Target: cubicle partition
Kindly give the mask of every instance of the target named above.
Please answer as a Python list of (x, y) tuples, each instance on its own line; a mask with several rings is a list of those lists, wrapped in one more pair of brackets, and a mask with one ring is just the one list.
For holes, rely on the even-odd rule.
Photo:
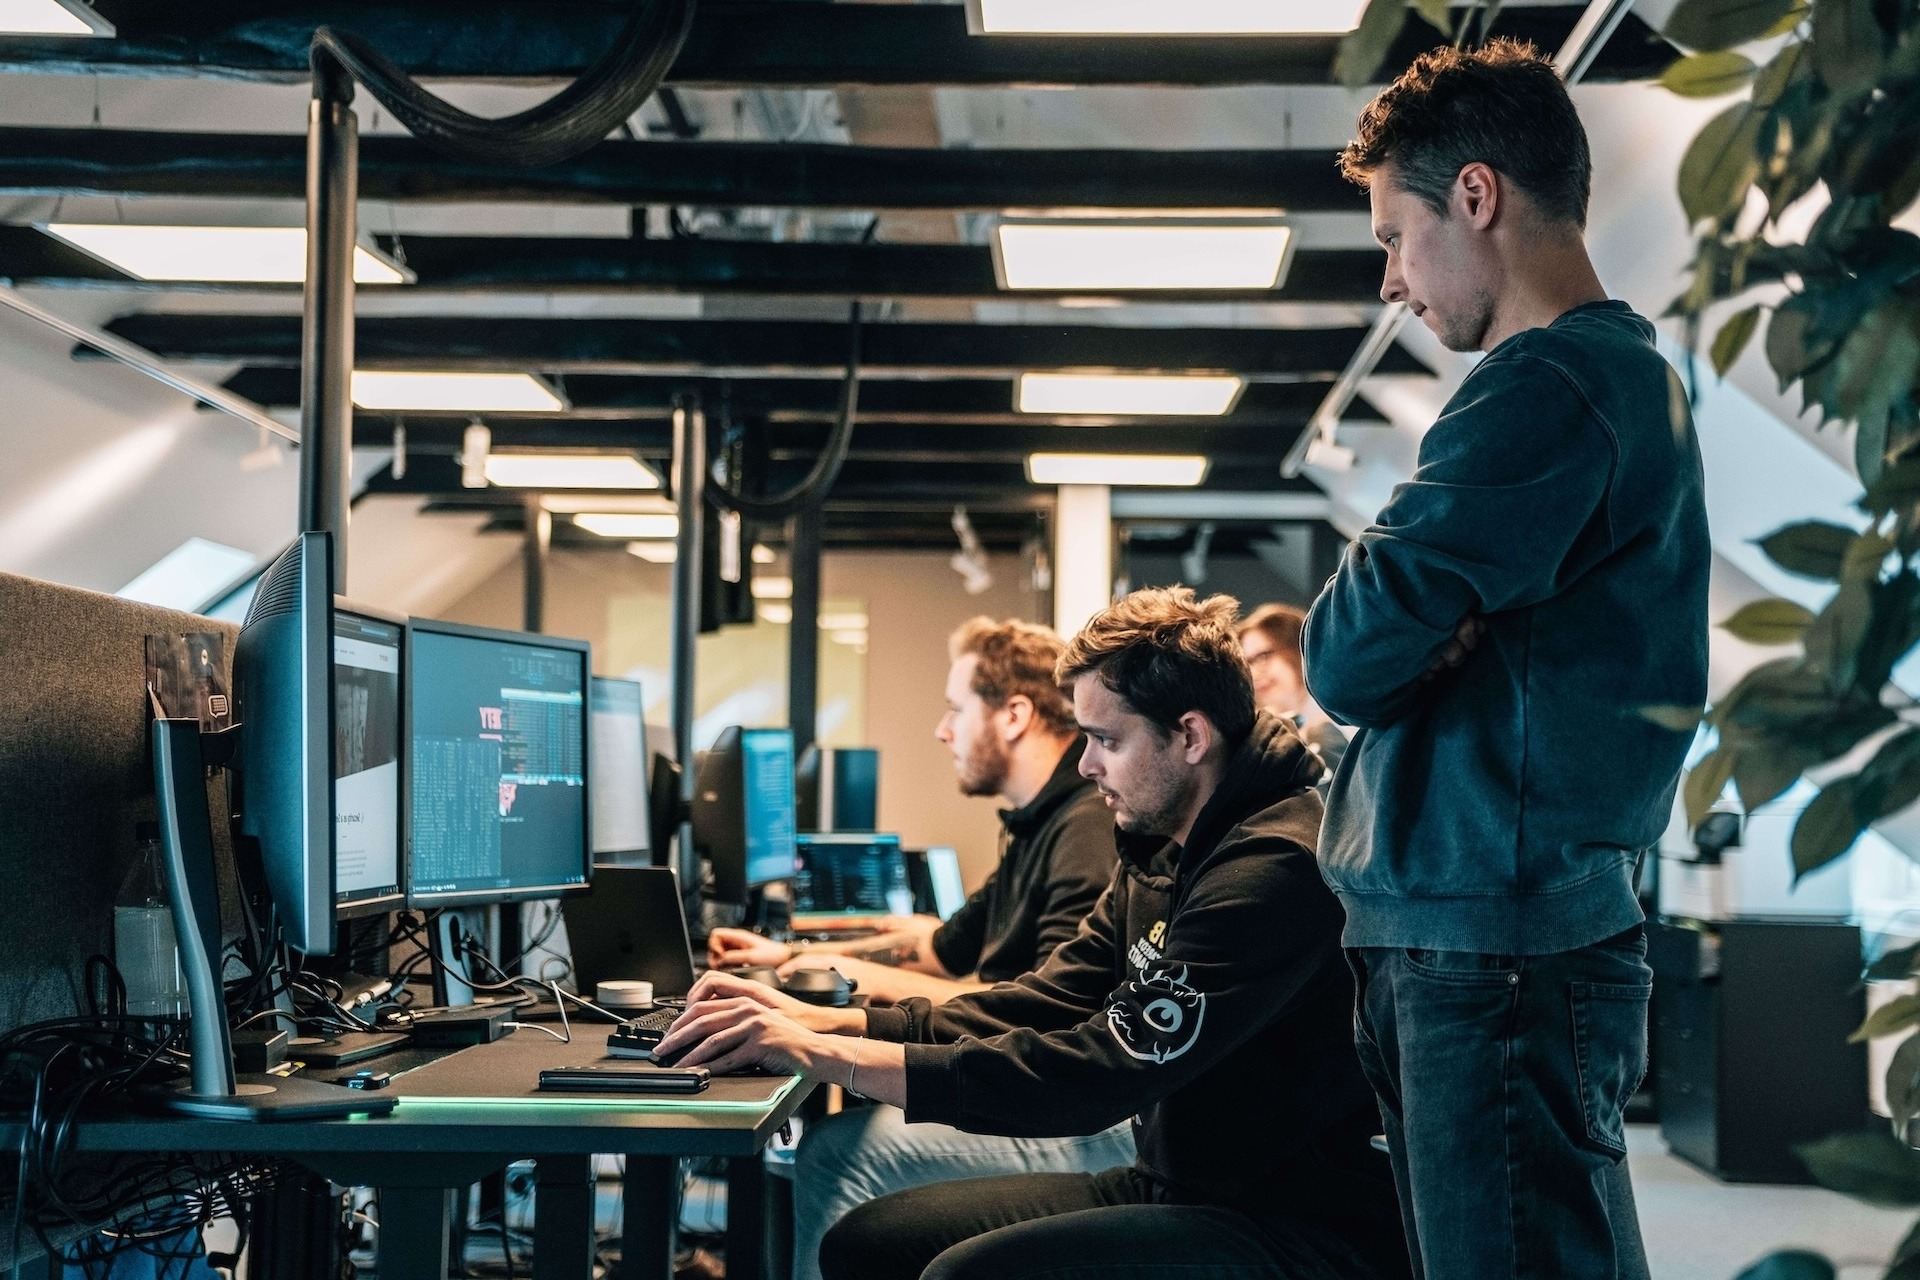
[[(0, 1030), (86, 1009), (83, 983), (87, 956), (110, 953), (113, 899), (137, 852), (136, 825), (155, 817), (147, 725), (151, 714), (145, 688), (145, 636), (212, 632), (224, 637), (223, 664), (230, 664), (236, 626), (20, 576), (0, 575)], [(232, 856), (225, 822), (212, 824), (224, 887), (232, 885)], [(225, 808), (224, 781), (215, 780), (209, 801)], [(240, 927), (238, 916), (226, 922), (230, 934)], [(223, 891), (223, 902), (237, 904), (237, 895)]]

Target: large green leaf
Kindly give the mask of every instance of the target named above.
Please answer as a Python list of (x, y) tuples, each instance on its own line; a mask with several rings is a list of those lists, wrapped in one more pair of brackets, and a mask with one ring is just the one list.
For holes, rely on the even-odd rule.
[(1682, 0), (1668, 19), (1664, 32), (1673, 41), (1693, 50), (1714, 50), (1725, 49), (1760, 37), (1797, 7), (1796, 0)]
[(1753, 601), (1742, 607), (1720, 624), (1722, 628), (1741, 640), (1758, 645), (1781, 645), (1796, 642), (1814, 619), (1812, 612), (1795, 602), (1780, 598), (1770, 598)]
[(1821, 1256), (1798, 1250), (1789, 1250), (1770, 1255), (1741, 1273), (1735, 1280), (1836, 1280), (1837, 1272), (1833, 1264)]
[(1908, 458), (1888, 467), (1877, 480), (1868, 486), (1858, 503), (1862, 509), (1876, 516), (1903, 509), (1920, 502), (1920, 458)]
[(1803, 295), (1789, 300), (1775, 308), (1768, 326), (1765, 349), (1782, 391), (1831, 354), (1833, 342), (1816, 336), (1812, 302)]
[(1733, 315), (1722, 326), (1716, 335), (1710, 349), (1710, 356), (1716, 372), (1723, 379), (1744, 350), (1757, 328), (1762, 309), (1760, 304), (1754, 304)]
[[(1834, 358), (1834, 383), (1829, 402), (1840, 417), (1856, 420), (1862, 432), (1884, 443), (1889, 415), (1911, 395), (1920, 365), (1920, 312), (1902, 301), (1874, 308), (1842, 343)], [(1870, 482), (1878, 477), (1884, 446), (1867, 454), (1873, 462), (1872, 473), (1861, 477)]]
[(1359, 25), (1341, 39), (1333, 69), (1335, 78), (1349, 89), (1356, 89), (1369, 82), (1380, 68), (1388, 52), (1404, 27), (1408, 12), (1406, 0), (1370, 0)]
[(1691, 55), (1673, 63), (1661, 77), (1660, 83), (1671, 92), (1684, 97), (1711, 98), (1738, 92), (1752, 80), (1756, 71), (1755, 64), (1742, 54), (1730, 51), (1717, 51)]
[(1806, 521), (1783, 526), (1760, 540), (1758, 544), (1766, 555), (1779, 567), (1798, 576), (1829, 582), (1838, 580), (1845, 553), (1858, 534), (1854, 530), (1840, 525), (1819, 521)]
[(1755, 79), (1751, 99), (1756, 105), (1769, 106), (1778, 102), (1800, 66), (1805, 43), (1793, 42), (1785, 46), (1759, 73)]
[(1834, 1135), (1815, 1143), (1794, 1148), (1820, 1185), (1871, 1203), (1893, 1207), (1920, 1206), (1920, 1156), (1882, 1127), (1868, 1131)]
[(1800, 815), (1795, 824), (1791, 840), (1791, 852), (1796, 880), (1826, 865), (1846, 852), (1853, 844), (1865, 826), (1855, 810), (1853, 778), (1844, 778), (1828, 783)]
[(1900, 1043), (1891, 1059), (1885, 1079), (1885, 1091), (1890, 1115), (1897, 1132), (1905, 1132), (1907, 1123), (1920, 1113), (1920, 1036), (1910, 1036)]
[(1422, 19), (1432, 26), (1443, 36), (1451, 37), (1451, 14), (1448, 0), (1412, 0), (1413, 6)]
[(1732, 776), (1735, 753), (1723, 746), (1708, 754), (1687, 774), (1683, 790), (1690, 828), (1697, 826), (1720, 800), (1726, 785)]
[(1920, 942), (1909, 946), (1888, 951), (1876, 958), (1865, 970), (1865, 977), (1870, 980), (1901, 980), (1920, 974)]
[(1760, 175), (1760, 162), (1756, 152), (1756, 142), (1764, 114), (1744, 101), (1727, 108), (1699, 131), (1681, 161), (1678, 178), (1678, 191), (1689, 223), (1718, 218), (1738, 208), (1752, 182)]
[(1870, 823), (1903, 811), (1920, 798), (1920, 730), (1907, 729), (1893, 736), (1879, 746), (1873, 759), (1854, 777), (1855, 807), (1863, 820)]
[(1857, 1043), (1889, 1035), (1920, 1026), (1920, 995), (1908, 995), (1895, 998), (1875, 1009), (1849, 1037), (1849, 1042)]
[(1814, 0), (1810, 44), (1816, 75), (1834, 92), (1844, 94), (1856, 93), (1872, 86), (1879, 71), (1886, 39), (1873, 14), (1873, 0)]

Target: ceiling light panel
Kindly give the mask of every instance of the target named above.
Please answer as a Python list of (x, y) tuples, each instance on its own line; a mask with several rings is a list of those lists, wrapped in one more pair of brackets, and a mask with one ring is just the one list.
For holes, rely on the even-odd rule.
[(476, 412), (561, 412), (566, 406), (545, 383), (527, 373), (401, 372), (355, 370), (352, 376), (351, 398), (356, 406), (366, 410)]
[[(45, 231), (141, 280), (159, 282), (234, 283), (300, 283), (305, 279), (306, 237), (305, 228), (179, 226), (108, 224), (48, 223)], [(407, 283), (407, 276), (392, 263), (361, 246), (355, 246), (355, 283), (369, 285)]]
[(1204, 456), (1036, 453), (1029, 456), (1027, 466), (1029, 480), (1034, 484), (1061, 485), (1077, 484), (1121, 486), (1189, 487), (1202, 483), (1208, 468), (1208, 460)]
[(0, 34), (87, 36), (114, 36), (114, 25), (79, 0), (0, 0)]
[(1367, 0), (967, 0), (970, 30), (977, 34), (1252, 35), (1322, 34), (1343, 33), (1356, 27)]
[(677, 536), (678, 522), (676, 515), (621, 512), (589, 512), (576, 514), (572, 518), (575, 525), (599, 536), (637, 540), (669, 540)]
[(992, 243), (997, 276), (1004, 289), (1061, 291), (1272, 290), (1281, 284), (1292, 243), (1291, 227), (1277, 219), (1147, 221), (1121, 218), (1092, 220), (1008, 219), (997, 224)]
[(488, 481), (497, 486), (542, 489), (580, 488), (593, 489), (659, 489), (659, 477), (630, 454), (554, 453), (512, 453), (490, 452), (484, 470)]
[(1015, 406), (1024, 413), (1150, 416), (1221, 416), (1228, 412), (1244, 387), (1244, 379), (1230, 375), (1177, 375), (1025, 373), (1018, 378)]
[(667, 541), (634, 541), (628, 543), (626, 549), (628, 553), (650, 563), (659, 564), (673, 564), (677, 558), (677, 548), (675, 543)]

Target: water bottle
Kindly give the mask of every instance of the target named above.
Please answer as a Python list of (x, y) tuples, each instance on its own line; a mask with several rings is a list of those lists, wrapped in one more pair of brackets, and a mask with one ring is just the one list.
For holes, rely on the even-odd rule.
[(127, 1012), (132, 1016), (169, 1019), (187, 1016), (187, 997), (163, 863), (164, 856), (156, 823), (140, 823), (137, 833), (139, 851), (116, 897), (114, 907), (114, 961), (126, 987)]

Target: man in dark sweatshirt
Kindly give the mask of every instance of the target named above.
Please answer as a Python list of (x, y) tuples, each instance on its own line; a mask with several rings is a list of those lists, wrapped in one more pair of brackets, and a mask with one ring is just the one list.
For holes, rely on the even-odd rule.
[(1137, 1162), (1095, 1174), (1032, 1174), (953, 1182), (895, 1193), (855, 1209), (825, 1238), (820, 1259), (827, 1280), (1023, 1280), (1109, 1271), (1147, 1280), (1187, 1280), (1197, 1273), (1276, 1280), (1392, 1280), (1407, 1275), (1407, 1259), (1387, 1160), (1369, 1147), (1378, 1117), (1351, 1043), (1351, 980), (1338, 947), (1341, 912), (1314, 864), (1320, 765), (1288, 727), (1257, 712), (1234, 630), (1235, 602), (1179, 589), (1138, 591), (1097, 616), (1071, 641), (1058, 669), (1088, 743), (1079, 769), (1099, 787), (1120, 828), (1121, 865), (1090, 917), (1035, 973), (934, 1006), (920, 1000), (869, 1010), (818, 1009), (725, 975), (708, 974), (660, 1052), (723, 1071), (752, 1065), (795, 1071), (903, 1106), (910, 1121), (936, 1121), (979, 1133), (1081, 1135), (1134, 1116)]
[(1379, 1095), (1416, 1266), (1428, 1280), (1640, 1278), (1646, 1271), (1624, 1166), (1623, 1108), (1644, 1074), (1649, 977), (1634, 868), (1664, 827), (1689, 737), (1648, 719), (1650, 706), (1701, 706), (1706, 692), (1706, 592), (1710, 553), (1697, 442), (1651, 324), (1605, 294), (1583, 247), (1591, 164), (1585, 134), (1561, 79), (1530, 50), (1498, 40), (1483, 50), (1428, 53), (1367, 107), (1342, 168), (1371, 192), (1374, 232), (1388, 253), (1383, 299), (1405, 302), (1451, 350), (1487, 352), (1422, 441), (1415, 473), (1353, 544), (1309, 615), (1303, 635), (1307, 685), (1324, 710), (1359, 729), (1332, 784), (1320, 861), (1348, 913), (1345, 938), (1359, 982), (1357, 1029), (1361, 1057)]

